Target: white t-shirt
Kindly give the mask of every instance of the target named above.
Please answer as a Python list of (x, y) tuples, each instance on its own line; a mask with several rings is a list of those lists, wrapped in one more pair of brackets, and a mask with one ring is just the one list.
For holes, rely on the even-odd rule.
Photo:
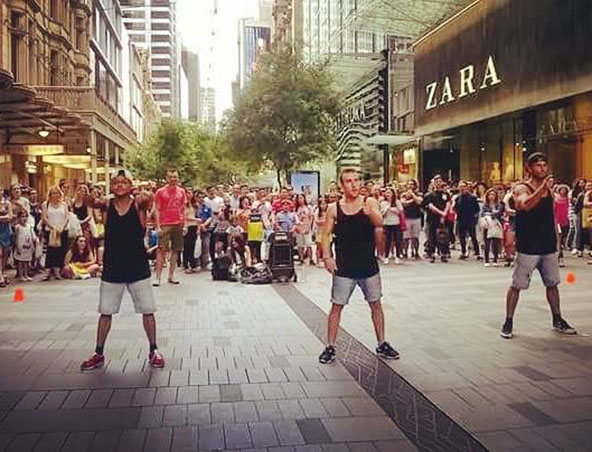
[(216, 214), (220, 212), (220, 211), (224, 206), (224, 201), (222, 197), (216, 196), (213, 198), (206, 197), (204, 200), (205, 204), (211, 209), (213, 214)]

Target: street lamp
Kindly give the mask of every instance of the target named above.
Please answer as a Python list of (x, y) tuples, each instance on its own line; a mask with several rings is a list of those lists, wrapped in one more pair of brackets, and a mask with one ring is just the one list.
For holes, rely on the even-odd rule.
[(48, 137), (50, 133), (50, 131), (48, 131), (45, 127), (40, 130), (39, 130), (38, 134), (44, 139)]

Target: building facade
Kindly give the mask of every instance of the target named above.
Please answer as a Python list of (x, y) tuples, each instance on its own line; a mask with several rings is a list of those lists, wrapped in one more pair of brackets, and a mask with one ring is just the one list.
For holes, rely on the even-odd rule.
[(200, 109), (200, 101), (201, 97), (200, 92), (201, 86), (200, 67), (200, 63), (198, 54), (191, 51), (189, 49), (183, 48), (182, 53), (182, 67), (186, 75), (188, 83), (187, 87), (188, 91), (187, 101), (188, 103), (188, 118), (190, 121), (199, 123), (201, 122)]
[(201, 93), (201, 111), (202, 123), (206, 128), (212, 132), (216, 132), (216, 93), (214, 88), (202, 87), (200, 91)]
[(177, 27), (177, 2), (173, 0), (121, 0), (124, 17), (123, 22), (129, 33), (132, 41), (138, 46), (147, 50), (151, 59), (152, 81), (154, 97), (164, 117), (180, 117), (180, 44)]
[(260, 55), (271, 50), (271, 28), (263, 23), (249, 19), (240, 19), (239, 22), (239, 80), (240, 88), (244, 89), (256, 68), (257, 61)]
[(121, 31), (121, 11), (116, 1), (84, 0), (53, 1), (7, 0), (0, 2), (0, 114), (0, 180), (3, 185), (19, 182), (36, 187), (42, 193), (61, 179), (68, 179), (73, 182), (87, 180), (97, 183), (111, 164), (116, 164), (122, 151), (137, 143), (137, 136), (124, 115), (123, 91), (127, 89), (122, 82), (124, 37)]
[(480, 0), (417, 41), (415, 49), (415, 108), (416, 134), (422, 138), (422, 173), (425, 181), (437, 173), (442, 173), (452, 179), (482, 180), (491, 185), (510, 182), (523, 177), (523, 162), (525, 157), (536, 151), (547, 153), (556, 180), (570, 184), (575, 178), (592, 175), (592, 49), (588, 44), (592, 22), (592, 9), (586, 0), (559, 2), (552, 0), (524, 0), (517, 2), (506, 0)]

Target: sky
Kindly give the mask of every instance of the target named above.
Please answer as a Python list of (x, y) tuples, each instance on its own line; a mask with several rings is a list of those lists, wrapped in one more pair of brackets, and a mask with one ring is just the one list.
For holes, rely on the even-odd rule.
[[(258, 0), (178, 0), (177, 18), (184, 46), (198, 53), (200, 58), (202, 86), (216, 88), (216, 108), (217, 120), (221, 119), (224, 110), (232, 107), (232, 99), (231, 82), (236, 79), (238, 71), (238, 19), (248, 17), (258, 17)], [(211, 14), (217, 2), (217, 15)]]

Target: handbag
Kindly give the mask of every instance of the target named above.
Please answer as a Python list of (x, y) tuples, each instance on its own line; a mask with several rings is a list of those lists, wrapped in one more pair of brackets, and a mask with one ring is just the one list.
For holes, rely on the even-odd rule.
[(592, 208), (590, 207), (584, 207), (581, 212), (582, 218), (582, 228), (585, 229), (591, 229), (592, 227)]
[(199, 232), (198, 231), (196, 241), (194, 246), (193, 255), (194, 259), (198, 259), (201, 257), (202, 253), (202, 242), (201, 237)]
[(499, 220), (495, 219), (490, 219), (489, 221), (488, 219), (487, 234), (487, 238), (492, 239), (502, 239), (503, 237), (503, 228)]
[(77, 237), (83, 235), (81, 226), (80, 222), (74, 213), (70, 212), (68, 215), (67, 232), (68, 230), (68, 238), (72, 239)]

